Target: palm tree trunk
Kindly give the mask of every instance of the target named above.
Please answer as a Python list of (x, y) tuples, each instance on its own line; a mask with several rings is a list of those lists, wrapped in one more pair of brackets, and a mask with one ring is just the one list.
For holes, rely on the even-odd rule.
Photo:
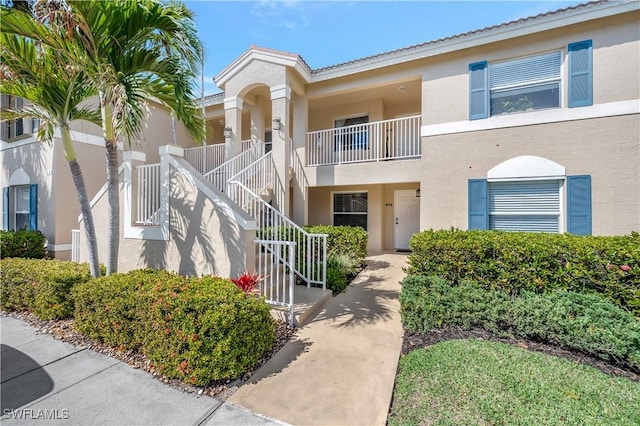
[(119, 245), (119, 220), (120, 216), (118, 166), (117, 148), (113, 126), (113, 108), (106, 98), (105, 93), (101, 91), (100, 95), (102, 119), (103, 134), (105, 141), (107, 168), (108, 217), (109, 228), (107, 269), (106, 271), (107, 275), (117, 272)]
[(101, 274), (99, 264), (97, 242), (95, 228), (90, 204), (83, 176), (71, 139), (70, 131), (68, 126), (61, 126), (61, 136), (64, 150), (65, 158), (68, 162), (79, 200), (84, 223), (88, 249), (88, 257), (91, 275), (98, 278)]

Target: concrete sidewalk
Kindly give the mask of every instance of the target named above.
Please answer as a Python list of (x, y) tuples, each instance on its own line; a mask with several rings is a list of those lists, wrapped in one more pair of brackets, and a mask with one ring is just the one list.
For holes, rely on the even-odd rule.
[(251, 380), (230, 397), (229, 401), (259, 413), (298, 425), (322, 424), (327, 425), (385, 425), (391, 400), (398, 361), (401, 349), (403, 332), (399, 310), (400, 280), (405, 276), (401, 268), (406, 265), (406, 255), (394, 254), (371, 256), (367, 259), (368, 266), (352, 283), (347, 292), (329, 300), (322, 311), (298, 332), (295, 337), (253, 376)]
[(1, 316), (1, 412), (3, 425), (47, 424), (64, 425), (267, 425), (284, 424), (251, 413), (245, 409), (205, 396), (188, 394), (159, 382), (146, 373), (110, 357), (53, 339), (50, 335), (42, 334), (24, 322), (10, 317)]

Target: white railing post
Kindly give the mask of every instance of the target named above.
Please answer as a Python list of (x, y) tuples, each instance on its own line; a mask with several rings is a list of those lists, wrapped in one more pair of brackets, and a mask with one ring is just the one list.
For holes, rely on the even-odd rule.
[(71, 241), (71, 261), (76, 262), (80, 262), (80, 230), (78, 229), (72, 229), (71, 232), (72, 236)]

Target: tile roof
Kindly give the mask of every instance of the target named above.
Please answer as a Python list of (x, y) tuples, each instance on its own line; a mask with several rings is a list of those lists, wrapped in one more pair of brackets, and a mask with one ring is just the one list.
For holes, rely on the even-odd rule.
[(466, 32), (430, 41), (385, 52), (345, 62), (311, 70), (312, 74), (316, 74), (325, 71), (349, 65), (365, 62), (369, 60), (391, 55), (396, 53), (405, 52), (446, 41), (452, 40), (482, 33), (497, 29), (520, 24), (559, 14), (570, 11), (591, 7), (597, 4), (608, 3), (610, 0), (599, 0), (593, 1), (538, 14), (533, 16), (526, 17), (479, 29)]

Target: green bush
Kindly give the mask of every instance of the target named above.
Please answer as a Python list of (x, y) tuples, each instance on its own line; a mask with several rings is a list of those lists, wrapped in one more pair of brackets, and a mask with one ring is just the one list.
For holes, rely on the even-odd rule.
[(58, 319), (67, 318), (73, 315), (74, 305), (70, 294), (73, 287), (78, 284), (88, 281), (91, 277), (88, 265), (50, 259), (29, 259), (12, 258), (0, 260), (0, 281), (1, 285), (0, 296), (2, 308), (8, 311), (31, 311), (42, 319)]
[(263, 354), (271, 348), (274, 342), (275, 326), (268, 307), (263, 300), (246, 295), (229, 280), (213, 277), (192, 278), (188, 279), (165, 271), (142, 270), (124, 274), (116, 274), (98, 279), (74, 288), (74, 297), (76, 302), (75, 327), (81, 332), (109, 344), (139, 350), (146, 354), (160, 373), (195, 384), (204, 385), (214, 380), (238, 377), (255, 364)]
[(456, 285), (438, 277), (408, 276), (403, 281), (400, 299), (403, 322), (409, 330), (425, 332), (445, 326), (456, 326), (466, 329), (479, 326), (502, 337), (510, 336), (526, 338), (576, 350), (603, 358), (638, 371), (640, 367), (640, 321), (631, 314), (599, 296), (559, 290), (546, 294), (540, 294), (524, 291), (518, 297), (511, 297), (503, 291), (484, 289), (473, 282), (462, 280)]
[(344, 291), (348, 285), (347, 274), (347, 269), (341, 261), (342, 258), (339, 258), (335, 256), (330, 256), (327, 261), (327, 265), (326, 284), (328, 289), (332, 290), (334, 294), (340, 293)]
[(412, 252), (409, 256), (408, 274), (440, 276), (455, 283), (467, 279), (476, 282), (486, 289), (498, 289), (514, 295), (524, 290), (540, 293), (561, 289), (582, 293), (597, 293), (639, 316), (640, 312), (640, 234), (636, 233), (627, 236), (603, 237), (514, 232), (484, 231), (434, 231), (430, 230), (414, 235), (410, 244)]
[(0, 231), (0, 258), (26, 258), (41, 259), (45, 257), (45, 236), (39, 231), (26, 230), (13, 231), (13, 230)]
[[(327, 261), (331, 258), (343, 258), (348, 257), (349, 261), (344, 264), (352, 265), (343, 272), (349, 277), (355, 276), (365, 265), (365, 261), (367, 253), (367, 248), (368, 234), (363, 228), (359, 227), (318, 225), (320, 226), (304, 226), (303, 229), (308, 232), (314, 234), (327, 234)], [(293, 227), (267, 227), (258, 231), (258, 238), (276, 238), (288, 241), (294, 241), (299, 243), (300, 235)], [(296, 268), (303, 273), (306, 273), (307, 264), (306, 259), (302, 256), (303, 250), (298, 246), (295, 247), (296, 256), (295, 260)], [(319, 280), (322, 275), (322, 269), (314, 271), (318, 274), (315, 278)], [(335, 277), (335, 271), (329, 271), (329, 265), (326, 272)], [(313, 252), (317, 257), (320, 253), (317, 250)], [(329, 281), (329, 275), (326, 280)]]

